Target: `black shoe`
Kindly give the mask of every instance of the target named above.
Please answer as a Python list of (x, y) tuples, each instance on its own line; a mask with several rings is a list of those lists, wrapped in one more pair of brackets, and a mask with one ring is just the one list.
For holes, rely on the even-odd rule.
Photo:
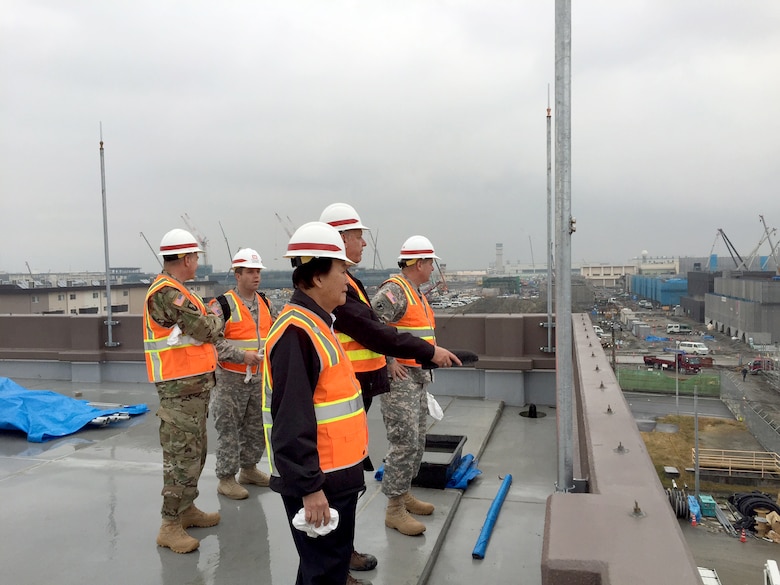
[(363, 461), (363, 470), (371, 472), (375, 470), (374, 466), (369, 456), (367, 456)]
[(359, 571), (367, 571), (375, 569), (378, 563), (378, 562), (375, 556), (368, 554), (362, 554), (354, 550), (353, 550), (350, 561), (350, 570)]

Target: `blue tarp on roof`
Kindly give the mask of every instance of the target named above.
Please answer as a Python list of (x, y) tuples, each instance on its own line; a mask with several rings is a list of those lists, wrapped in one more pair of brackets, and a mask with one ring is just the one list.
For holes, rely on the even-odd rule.
[(122, 405), (116, 408), (103, 409), (90, 406), (87, 401), (79, 400), (47, 390), (29, 390), (4, 377), (0, 377), (0, 430), (18, 430), (26, 433), (29, 442), (41, 442), (74, 433), (82, 429), (96, 417), (119, 413), (134, 415), (141, 414), (148, 411), (146, 404), (131, 405)]

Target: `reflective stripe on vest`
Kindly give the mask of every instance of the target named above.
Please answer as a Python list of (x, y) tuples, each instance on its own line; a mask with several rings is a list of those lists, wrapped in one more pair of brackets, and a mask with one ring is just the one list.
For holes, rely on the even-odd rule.
[[(255, 293), (258, 310), (258, 322), (254, 321), (250, 310), (238, 296), (235, 290), (231, 290), (223, 294), (231, 309), (231, 318), (226, 322), (223, 335), (225, 339), (231, 346), (244, 351), (252, 351), (256, 352), (265, 347), (265, 340), (272, 323), (271, 315), (267, 306), (258, 293)], [(224, 361), (218, 363), (223, 369), (242, 374), (246, 373), (247, 364)], [(259, 366), (252, 366), (252, 375), (256, 375), (259, 371)], [(215, 298), (211, 303), (219, 303)]]
[[(386, 361), (385, 356), (368, 349), (352, 338), (344, 333), (338, 332), (337, 336), (352, 364), (355, 372), (370, 372), (378, 370), (386, 365)], [(351, 274), (347, 272), (350, 286), (356, 291), (361, 302), (370, 307), (370, 303), (363, 293)], [(338, 329), (338, 319), (334, 325)]]
[(316, 314), (300, 306), (286, 305), (273, 325), (266, 341), (267, 357), (263, 370), (263, 425), (272, 476), (280, 476), (274, 462), (272, 435), (273, 421), (271, 410), (273, 390), (273, 380), (270, 356), (278, 339), (291, 324), (307, 332), (319, 357), (320, 371), (313, 397), (315, 415), (317, 422), (317, 447), (321, 471), (327, 473), (354, 466), (364, 459), (367, 454), (368, 432), (360, 387), (350, 363), (327, 324)]
[[(402, 288), (407, 300), (407, 308), (405, 313), (399, 321), (389, 324), (394, 326), (401, 332), (409, 333), (428, 342), (432, 345), (436, 345), (435, 334), (435, 319), (433, 311), (424, 296), (418, 294), (406, 279), (399, 276), (393, 276), (385, 282), (393, 282)], [(411, 367), (420, 367), (419, 363), (414, 359), (395, 358), (399, 363)]]
[(216, 367), (216, 352), (213, 344), (198, 342), (183, 334), (176, 345), (168, 345), (168, 340), (174, 327), (164, 327), (151, 318), (149, 310), (149, 301), (154, 294), (167, 286), (177, 290), (200, 310), (203, 315), (207, 314), (206, 307), (201, 298), (190, 291), (180, 282), (161, 274), (157, 277), (148, 290), (144, 305), (143, 323), (144, 327), (144, 353), (149, 381), (154, 383), (190, 377), (214, 371)]

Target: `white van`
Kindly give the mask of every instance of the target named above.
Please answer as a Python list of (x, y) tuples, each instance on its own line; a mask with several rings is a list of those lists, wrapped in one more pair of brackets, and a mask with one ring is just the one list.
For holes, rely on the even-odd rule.
[(666, 333), (692, 334), (692, 330), (690, 326), (684, 324), (674, 323), (668, 323), (666, 327)]
[(684, 341), (679, 343), (679, 349), (687, 353), (698, 355), (706, 355), (709, 353), (709, 349), (704, 343), (698, 342), (688, 341)]

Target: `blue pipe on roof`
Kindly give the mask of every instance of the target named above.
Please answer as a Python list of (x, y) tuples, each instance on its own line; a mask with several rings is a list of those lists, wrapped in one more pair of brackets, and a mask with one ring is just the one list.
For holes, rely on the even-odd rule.
[(504, 479), (490, 508), (487, 514), (486, 519), (472, 553), (473, 559), (484, 559), (486, 548), (496, 521), (498, 514), (512, 482), (512, 475), (508, 474)]

